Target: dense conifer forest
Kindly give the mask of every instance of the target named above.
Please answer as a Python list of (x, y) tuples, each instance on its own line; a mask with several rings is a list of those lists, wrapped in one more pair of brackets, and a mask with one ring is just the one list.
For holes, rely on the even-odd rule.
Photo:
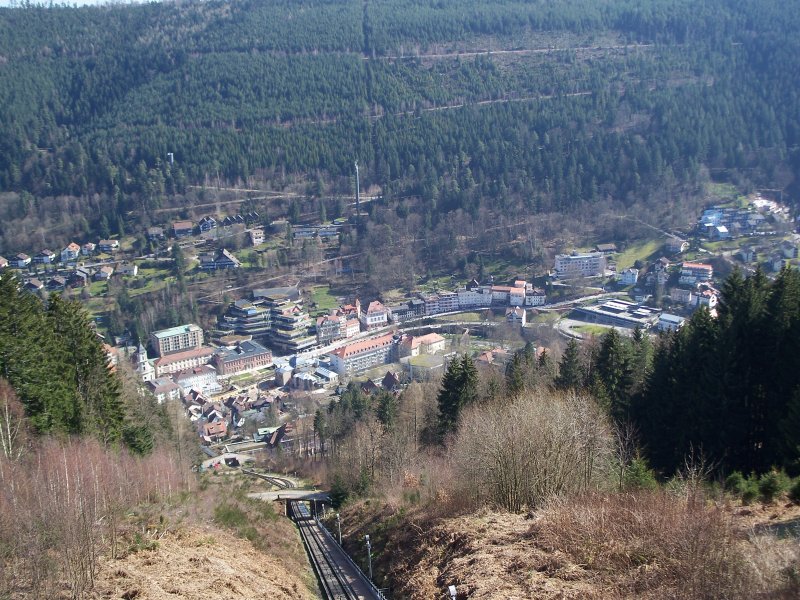
[(4, 225), (0, 251), (23, 247), (42, 220), (68, 214), (70, 225), (47, 233), (47, 239), (100, 231), (103, 216), (113, 229), (149, 222), (166, 197), (185, 193), (188, 185), (213, 182), (244, 183), (254, 175), (276, 181), (296, 177), (322, 182), (322, 188), (350, 194), (352, 161), (360, 160), (364, 185), (377, 184), (399, 217), (432, 231), (446, 214), (461, 211), (475, 219), (485, 210), (510, 216), (551, 211), (574, 212), (601, 201), (623, 207), (675, 198), (710, 172), (744, 185), (785, 189), (798, 162), (798, 16), (776, 0), (746, 3), (718, 0), (698, 4), (687, 0), (532, 2), (320, 1), (244, 1), (71, 8), (28, 6), (0, 11), (0, 189), (9, 192), (0, 208)]

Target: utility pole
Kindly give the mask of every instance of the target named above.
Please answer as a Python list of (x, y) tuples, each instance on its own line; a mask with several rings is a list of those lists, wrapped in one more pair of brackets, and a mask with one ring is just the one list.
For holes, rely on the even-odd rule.
[(369, 580), (372, 581), (373, 575), (371, 557), (371, 547), (370, 538), (368, 534), (364, 536), (365, 538), (367, 550), (368, 566), (369, 576)]
[(355, 162), (356, 186), (356, 224), (360, 226), (360, 188), (359, 169), (357, 159)]
[(340, 518), (340, 514), (336, 512), (336, 520), (337, 524), (338, 534), (339, 545), (341, 546), (342, 544), (341, 525)]

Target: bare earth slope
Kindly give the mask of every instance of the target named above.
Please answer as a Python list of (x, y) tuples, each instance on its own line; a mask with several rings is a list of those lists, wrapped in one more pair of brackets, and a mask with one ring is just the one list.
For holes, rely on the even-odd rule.
[(693, 506), (663, 493), (631, 495), (591, 496), (526, 515), (481, 510), (468, 515), (436, 517), (417, 508), (400, 508), (391, 504), (355, 503), (342, 510), (342, 524), (359, 524), (359, 528), (343, 527), (345, 546), (359, 558), (363, 553), (363, 535), (372, 534), (379, 584), (390, 587), (393, 600), (444, 598), (448, 585), (456, 584), (460, 599), (506, 600), (580, 598), (616, 599), (627, 598), (795, 598), (800, 590), (795, 574), (800, 570), (800, 545), (795, 535), (780, 537), (769, 533), (798, 524), (800, 508), (784, 502), (767, 507), (739, 507), (702, 502)]
[(188, 526), (165, 536), (155, 549), (136, 552), (117, 560), (103, 560), (93, 598), (116, 598), (144, 600), (180, 599), (189, 600), (251, 600), (264, 598), (307, 599), (314, 598), (298, 575), (288, 571), (281, 561), (255, 549), (251, 543), (217, 528), (193, 526)]

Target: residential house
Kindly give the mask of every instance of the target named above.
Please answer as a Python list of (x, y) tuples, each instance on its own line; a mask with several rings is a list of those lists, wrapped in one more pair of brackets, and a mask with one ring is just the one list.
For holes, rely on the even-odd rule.
[(689, 289), (681, 288), (673, 288), (670, 292), (670, 296), (673, 301), (674, 302), (691, 306), (696, 303), (696, 297), (693, 290)]
[(636, 268), (628, 268), (630, 269), (625, 269), (617, 274), (617, 278), (621, 285), (634, 285), (638, 282), (639, 272)]
[(201, 232), (207, 232), (213, 229), (217, 228), (218, 225), (216, 220), (212, 216), (207, 216), (202, 218), (199, 222), (199, 228)]
[(120, 244), (118, 240), (99, 240), (97, 245), (97, 249), (102, 253), (112, 253), (120, 248)]
[(536, 288), (529, 284), (530, 285), (526, 285), (525, 296), (525, 306), (542, 306), (546, 304), (546, 293), (544, 289)]
[(507, 308), (505, 313), (506, 319), (509, 323), (518, 325), (522, 327), (526, 326), (526, 310), (518, 306), (512, 306)]
[(117, 274), (121, 276), (136, 276), (138, 272), (138, 267), (135, 263), (124, 262), (117, 265)]
[(152, 226), (147, 229), (146, 235), (148, 240), (153, 241), (157, 241), (165, 239), (165, 234), (163, 228), (156, 226)]
[(220, 249), (213, 253), (208, 253), (200, 256), (200, 268), (207, 271), (231, 269), (235, 269), (241, 266), (240, 262), (231, 252), (226, 249)]
[(362, 313), (361, 318), (362, 328), (365, 330), (371, 330), (382, 327), (388, 324), (389, 311), (386, 308), (382, 303), (376, 300), (370, 303), (366, 311)]
[(161, 378), (153, 379), (147, 382), (151, 392), (156, 398), (159, 404), (161, 404), (168, 400), (180, 399), (181, 387), (169, 378), (167, 377), (163, 377)]
[(79, 257), (81, 252), (81, 247), (77, 244), (72, 242), (62, 250), (60, 254), (60, 259), (62, 263), (74, 261)]
[(787, 241), (783, 241), (780, 246), (781, 251), (784, 257), (788, 259), (798, 258), (798, 249), (797, 245), (793, 242)]
[(768, 265), (770, 269), (774, 272), (778, 272), (782, 269), (784, 265), (788, 263), (787, 259), (785, 259), (783, 254), (779, 253), (771, 256), (768, 260)]
[(56, 255), (51, 249), (45, 249), (35, 255), (33, 260), (34, 264), (51, 264), (55, 262)]
[(714, 309), (718, 303), (718, 291), (708, 286), (702, 286), (706, 289), (701, 289), (697, 294), (697, 305), (707, 307), (710, 311)]
[(67, 280), (64, 276), (56, 275), (51, 278), (47, 283), (46, 287), (48, 291), (57, 291), (64, 290), (67, 284)]
[(222, 440), (227, 437), (228, 423), (223, 419), (215, 422), (203, 424), (201, 434), (205, 441), (210, 443)]
[(1, 255), (0, 257), (0, 269), (2, 269), (8, 267), (9, 263), (9, 261), (3, 257)]
[(45, 287), (43, 283), (39, 279), (35, 278), (30, 278), (24, 285), (23, 287), (26, 291), (35, 292), (41, 291)]
[(114, 273), (114, 267), (109, 265), (105, 265), (95, 272), (93, 277), (95, 281), (108, 281)]
[(350, 375), (363, 371), (373, 366), (386, 363), (393, 353), (394, 343), (394, 337), (392, 333), (348, 344), (330, 353), (331, 368), (341, 376)]
[(71, 287), (84, 287), (89, 284), (90, 275), (88, 271), (84, 269), (76, 269), (75, 271), (71, 272), (67, 279), (67, 284)]
[(670, 254), (679, 254), (685, 252), (690, 247), (689, 242), (680, 238), (676, 237), (668, 237), (665, 243), (665, 251)]
[(600, 252), (586, 253), (578, 253), (574, 252), (571, 254), (562, 254), (556, 255), (554, 267), (555, 273), (559, 278), (567, 279), (571, 278), (601, 276), (605, 274), (606, 266), (606, 256)]
[(446, 339), (440, 335), (435, 333), (431, 333), (426, 335), (420, 336), (404, 335), (401, 340), (398, 348), (400, 357), (417, 356), (421, 354), (433, 354), (445, 351)]
[(608, 243), (604, 244), (599, 244), (595, 246), (595, 251), (605, 254), (612, 254), (617, 252), (617, 248), (616, 244), (612, 243)]
[(272, 352), (257, 342), (251, 341), (239, 342), (235, 348), (220, 348), (211, 360), (221, 376), (228, 376), (260, 369), (273, 365), (273, 359)]
[(755, 262), (757, 259), (757, 254), (754, 248), (750, 247), (742, 247), (739, 251), (737, 255), (745, 264), (749, 264)]
[(391, 322), (400, 323), (406, 321), (412, 318), (413, 316), (412, 310), (408, 303), (402, 303), (402, 304), (386, 307), (389, 311), (389, 318)]
[(31, 257), (23, 253), (18, 253), (11, 262), (16, 268), (22, 269), (28, 267), (31, 263)]
[(81, 254), (85, 256), (90, 256), (94, 253), (96, 248), (96, 244), (92, 242), (87, 242), (81, 246)]
[(263, 244), (265, 241), (265, 233), (263, 229), (260, 228), (256, 229), (252, 229), (248, 231), (250, 242), (252, 246), (257, 246)]
[(401, 389), (401, 379), (399, 374), (388, 370), (381, 382), (381, 387), (385, 390), (394, 393), (398, 393)]
[(184, 221), (177, 221), (172, 224), (172, 230), (174, 238), (180, 238), (187, 237), (192, 235), (194, 231), (194, 225), (192, 221), (182, 220)]

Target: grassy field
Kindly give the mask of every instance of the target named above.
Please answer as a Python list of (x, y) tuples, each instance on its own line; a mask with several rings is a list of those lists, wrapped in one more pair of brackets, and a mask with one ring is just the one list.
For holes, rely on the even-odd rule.
[(452, 315), (448, 315), (437, 318), (437, 320), (443, 321), (462, 322), (475, 322), (473, 323), (481, 322), (484, 320), (481, 314), (477, 312), (470, 312), (466, 313), (461, 313)]
[(587, 324), (570, 328), (571, 330), (584, 335), (592, 335), (599, 336), (604, 334), (609, 331), (610, 328), (605, 326), (591, 324)]
[(317, 286), (311, 289), (311, 300), (310, 313), (314, 315), (319, 315), (328, 314), (333, 309), (339, 306), (339, 302), (336, 296), (331, 293), (329, 286)]
[(658, 252), (663, 243), (661, 239), (649, 240), (629, 245), (625, 251), (617, 255), (616, 261), (618, 271), (632, 267), (637, 260), (646, 260)]

